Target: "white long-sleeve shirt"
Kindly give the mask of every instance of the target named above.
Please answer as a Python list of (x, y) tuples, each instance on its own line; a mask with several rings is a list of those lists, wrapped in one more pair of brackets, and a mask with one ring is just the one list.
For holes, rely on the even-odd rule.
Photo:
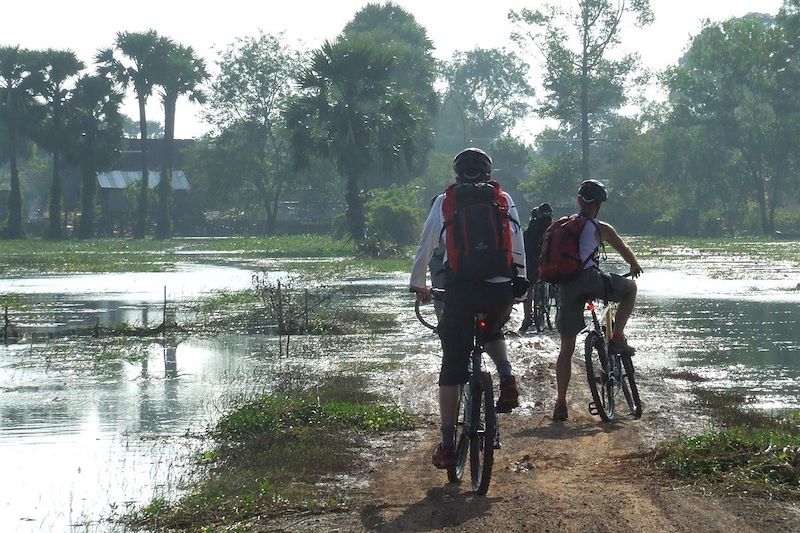
[[(427, 267), (441, 234), (442, 245), (445, 249), (444, 262), (447, 263), (446, 242), (446, 233), (441, 233), (444, 225), (443, 204), (445, 194), (440, 194), (435, 200), (425, 222), (412, 266), (410, 281), (410, 287), (423, 288), (427, 286), (426, 279)], [(508, 213), (512, 220), (511, 225), (512, 259), (518, 276), (526, 278), (525, 258), (523, 232), (519, 223), (518, 212), (511, 197), (507, 193), (503, 192), (509, 207)], [(491, 282), (507, 282), (511, 278), (505, 277), (495, 277), (485, 280)]]

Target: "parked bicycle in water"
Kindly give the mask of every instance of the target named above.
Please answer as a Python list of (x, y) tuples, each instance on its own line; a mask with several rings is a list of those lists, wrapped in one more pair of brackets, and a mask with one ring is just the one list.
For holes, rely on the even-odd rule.
[(587, 302), (587, 309), (591, 314), (592, 322), (585, 340), (585, 360), (587, 376), (592, 399), (589, 405), (589, 410), (592, 415), (599, 415), (604, 422), (614, 420), (616, 416), (616, 404), (620, 391), (624, 397), (630, 413), (635, 418), (640, 418), (642, 411), (642, 407), (635, 378), (635, 373), (631, 356), (627, 354), (609, 353), (608, 346), (614, 326), (614, 315), (616, 304), (607, 301), (591, 300)]
[(553, 331), (553, 325), (558, 306), (558, 286), (539, 280), (533, 285), (532, 320), (537, 332), (542, 332), (546, 329)]
[[(485, 315), (479, 313), (475, 317), (474, 326), (473, 345), (470, 353), (469, 380), (461, 389), (456, 427), (456, 465), (446, 468), (449, 482), (460, 482), (466, 470), (467, 460), (469, 461), (472, 490), (479, 495), (487, 494), (493, 468), (494, 450), (500, 448), (501, 444), (494, 399), (494, 393), (491, 375), (483, 368), (483, 356), (485, 352), (483, 344), (484, 331), (486, 326)], [(429, 329), (436, 330), (436, 326), (421, 312), (419, 299), (415, 303), (415, 313), (419, 321)], [(444, 298), (444, 291), (433, 289), (434, 298)]]

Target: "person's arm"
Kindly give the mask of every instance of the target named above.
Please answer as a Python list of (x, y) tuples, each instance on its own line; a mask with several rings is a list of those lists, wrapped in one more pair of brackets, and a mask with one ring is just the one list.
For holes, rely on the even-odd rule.
[(430, 301), (430, 290), (427, 286), (426, 277), (427, 268), (440, 237), (441, 229), (443, 224), (441, 210), (443, 195), (440, 195), (434, 202), (423, 227), (418, 247), (412, 264), (412, 268), (410, 280), (410, 291), (417, 293), (417, 298), (424, 302)]
[(505, 192), (509, 207), (508, 213), (512, 220), (510, 224), (511, 228), (512, 254), (512, 258), (513, 262), (516, 266), (517, 277), (521, 277), (527, 279), (526, 261), (524, 236), (517, 209), (509, 195)]
[(598, 221), (598, 228), (602, 241), (607, 242), (615, 249), (630, 266), (630, 275), (635, 278), (643, 271), (638, 262), (637, 258), (632, 250), (618, 234), (614, 228), (610, 224)]

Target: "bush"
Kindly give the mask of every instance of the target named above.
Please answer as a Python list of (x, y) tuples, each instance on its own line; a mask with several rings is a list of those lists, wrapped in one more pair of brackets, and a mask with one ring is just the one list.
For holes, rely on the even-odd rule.
[(393, 185), (385, 189), (377, 189), (371, 192), (371, 196), (366, 205), (368, 232), (382, 241), (400, 245), (415, 243), (419, 236), (423, 214), (419, 208), (420, 202), (417, 189), (410, 185), (402, 186)]

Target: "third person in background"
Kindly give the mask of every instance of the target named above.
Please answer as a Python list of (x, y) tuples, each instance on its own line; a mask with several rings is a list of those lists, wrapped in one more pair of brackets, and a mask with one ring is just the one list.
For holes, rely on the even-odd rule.
[(522, 323), (518, 331), (523, 334), (530, 328), (533, 323), (532, 303), (534, 286), (538, 279), (538, 271), (539, 257), (541, 253), (543, 235), (552, 222), (552, 207), (547, 203), (543, 203), (531, 210), (528, 226), (523, 234), (525, 250), (527, 275), (529, 284), (526, 297), (523, 302), (524, 316)]

